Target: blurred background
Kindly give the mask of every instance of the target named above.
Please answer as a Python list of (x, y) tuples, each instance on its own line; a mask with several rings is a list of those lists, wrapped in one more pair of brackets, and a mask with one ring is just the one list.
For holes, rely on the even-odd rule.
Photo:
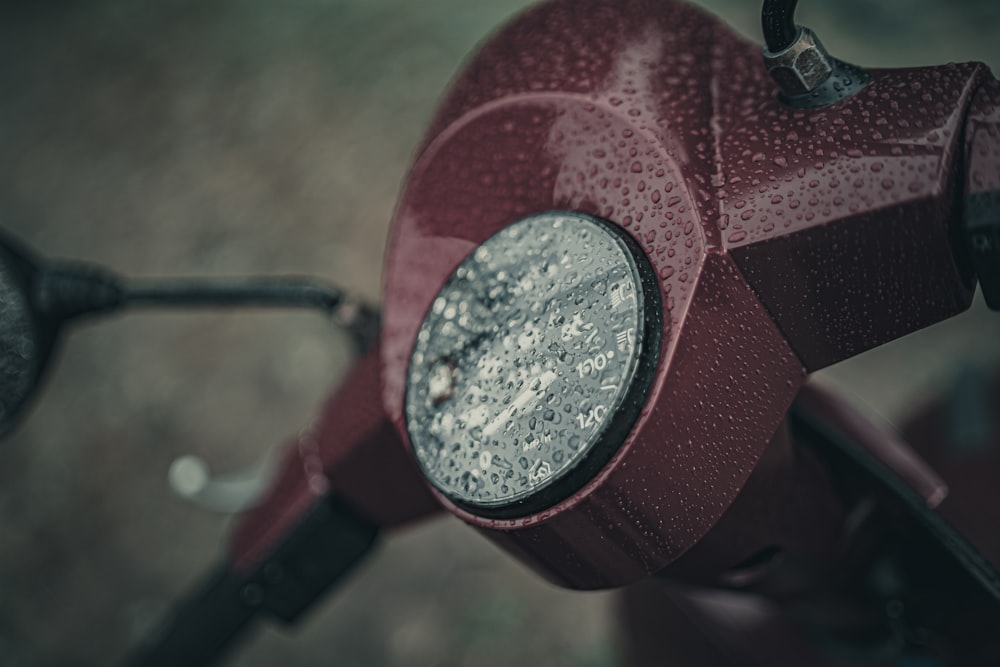
[[(395, 199), (418, 141), (448, 80), (475, 44), (527, 3), (522, 0), (91, 0), (0, 3), (0, 225), (48, 254), (101, 262), (133, 276), (311, 273), (378, 301), (383, 247)], [(169, 487), (167, 471), (178, 457), (194, 454), (220, 475), (251, 468), (305, 425), (351, 361), (347, 340), (316, 314), (239, 313), (131, 315), (78, 328), (64, 346), (41, 398), (23, 429), (0, 445), (0, 666), (110, 665), (124, 652), (218, 553), (229, 517), (184, 501)], [(441, 518), (388, 539), (373, 559), (293, 633), (267, 628), (227, 663), (243, 667), (349, 665), (438, 666), (534, 664), (603, 667), (617, 665), (613, 595), (562, 591), (540, 580), (456, 521)], [(870, 66), (907, 66), (979, 59), (1000, 68), (1000, 6), (993, 0), (805, 0), (798, 14), (838, 57)], [(873, 412), (895, 421), (933, 392), (948, 388), (962, 369), (1000, 364), (1000, 315), (991, 315), (978, 299), (972, 312), (828, 370), (822, 376)], [(758, 42), (759, 4), (754, 0), (713, 0), (700, 3)]]

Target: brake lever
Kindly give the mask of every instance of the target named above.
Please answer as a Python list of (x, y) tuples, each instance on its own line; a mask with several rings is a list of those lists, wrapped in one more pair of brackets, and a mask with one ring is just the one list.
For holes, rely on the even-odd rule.
[(377, 345), (357, 362), (324, 407), (318, 420), (285, 449), (283, 459), (266, 495), (256, 505), (237, 517), (222, 561), (174, 611), (171, 617), (124, 664), (137, 667), (200, 666), (212, 664), (257, 620), (267, 619), (287, 623), (297, 621), (315, 602), (363, 559), (375, 544), (376, 535), (433, 515), (441, 509), (381, 409), (380, 350)]

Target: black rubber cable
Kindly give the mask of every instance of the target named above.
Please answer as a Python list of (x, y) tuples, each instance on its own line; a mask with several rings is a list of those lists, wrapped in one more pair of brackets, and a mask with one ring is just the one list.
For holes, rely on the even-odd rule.
[(157, 282), (127, 282), (122, 285), (120, 308), (215, 308), (250, 307), (311, 308), (326, 312), (339, 325), (350, 333), (359, 352), (367, 350), (376, 340), (381, 320), (377, 310), (351, 297), (337, 288), (307, 278), (275, 277), (226, 282), (218, 282), (192, 279)]
[(128, 309), (181, 308), (241, 308), (252, 307), (309, 308), (324, 311), (354, 336), (360, 349), (367, 349), (374, 341), (379, 319), (377, 311), (334, 287), (309, 278), (287, 277), (268, 277), (224, 281), (196, 279), (156, 281), (128, 281), (98, 266), (72, 262), (37, 266), (32, 302), (47, 320), (57, 326), (78, 318), (105, 314)]
[(218, 283), (194, 280), (144, 284), (138, 282), (127, 284), (124, 291), (123, 305), (127, 307), (263, 307), (273, 306), (286, 307), (310, 307), (333, 312), (344, 302), (344, 295), (336, 289), (305, 280), (291, 278), (250, 279), (244, 282)]
[(798, 0), (764, 0), (761, 19), (764, 39), (768, 50), (774, 53), (784, 50), (795, 41), (798, 31), (794, 19), (794, 15)]

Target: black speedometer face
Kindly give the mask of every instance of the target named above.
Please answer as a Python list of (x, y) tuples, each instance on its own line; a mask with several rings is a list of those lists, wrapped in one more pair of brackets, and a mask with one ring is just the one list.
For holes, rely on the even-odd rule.
[(647, 258), (633, 241), (616, 225), (578, 213), (552, 212), (521, 220), (488, 239), (458, 266), (435, 299), (419, 331), (408, 372), (406, 406), (407, 425), (417, 460), (432, 485), (458, 504), (483, 515), (514, 516), (534, 512), (562, 499), (585, 483), (614, 453), (638, 416), (659, 348), (659, 300)]

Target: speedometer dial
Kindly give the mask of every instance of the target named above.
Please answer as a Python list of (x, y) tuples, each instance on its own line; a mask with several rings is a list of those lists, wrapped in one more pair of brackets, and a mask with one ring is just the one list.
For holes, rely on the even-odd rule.
[(640, 247), (617, 225), (579, 213), (554, 212), (523, 219), (489, 238), (457, 267), (434, 301), (420, 328), (408, 371), (406, 406), (407, 424), (416, 459), (431, 483), (457, 504), (484, 516), (517, 516), (537, 511), (561, 500), (587, 482), (616, 451), (639, 414), (658, 356), (660, 302), (650, 266)]

